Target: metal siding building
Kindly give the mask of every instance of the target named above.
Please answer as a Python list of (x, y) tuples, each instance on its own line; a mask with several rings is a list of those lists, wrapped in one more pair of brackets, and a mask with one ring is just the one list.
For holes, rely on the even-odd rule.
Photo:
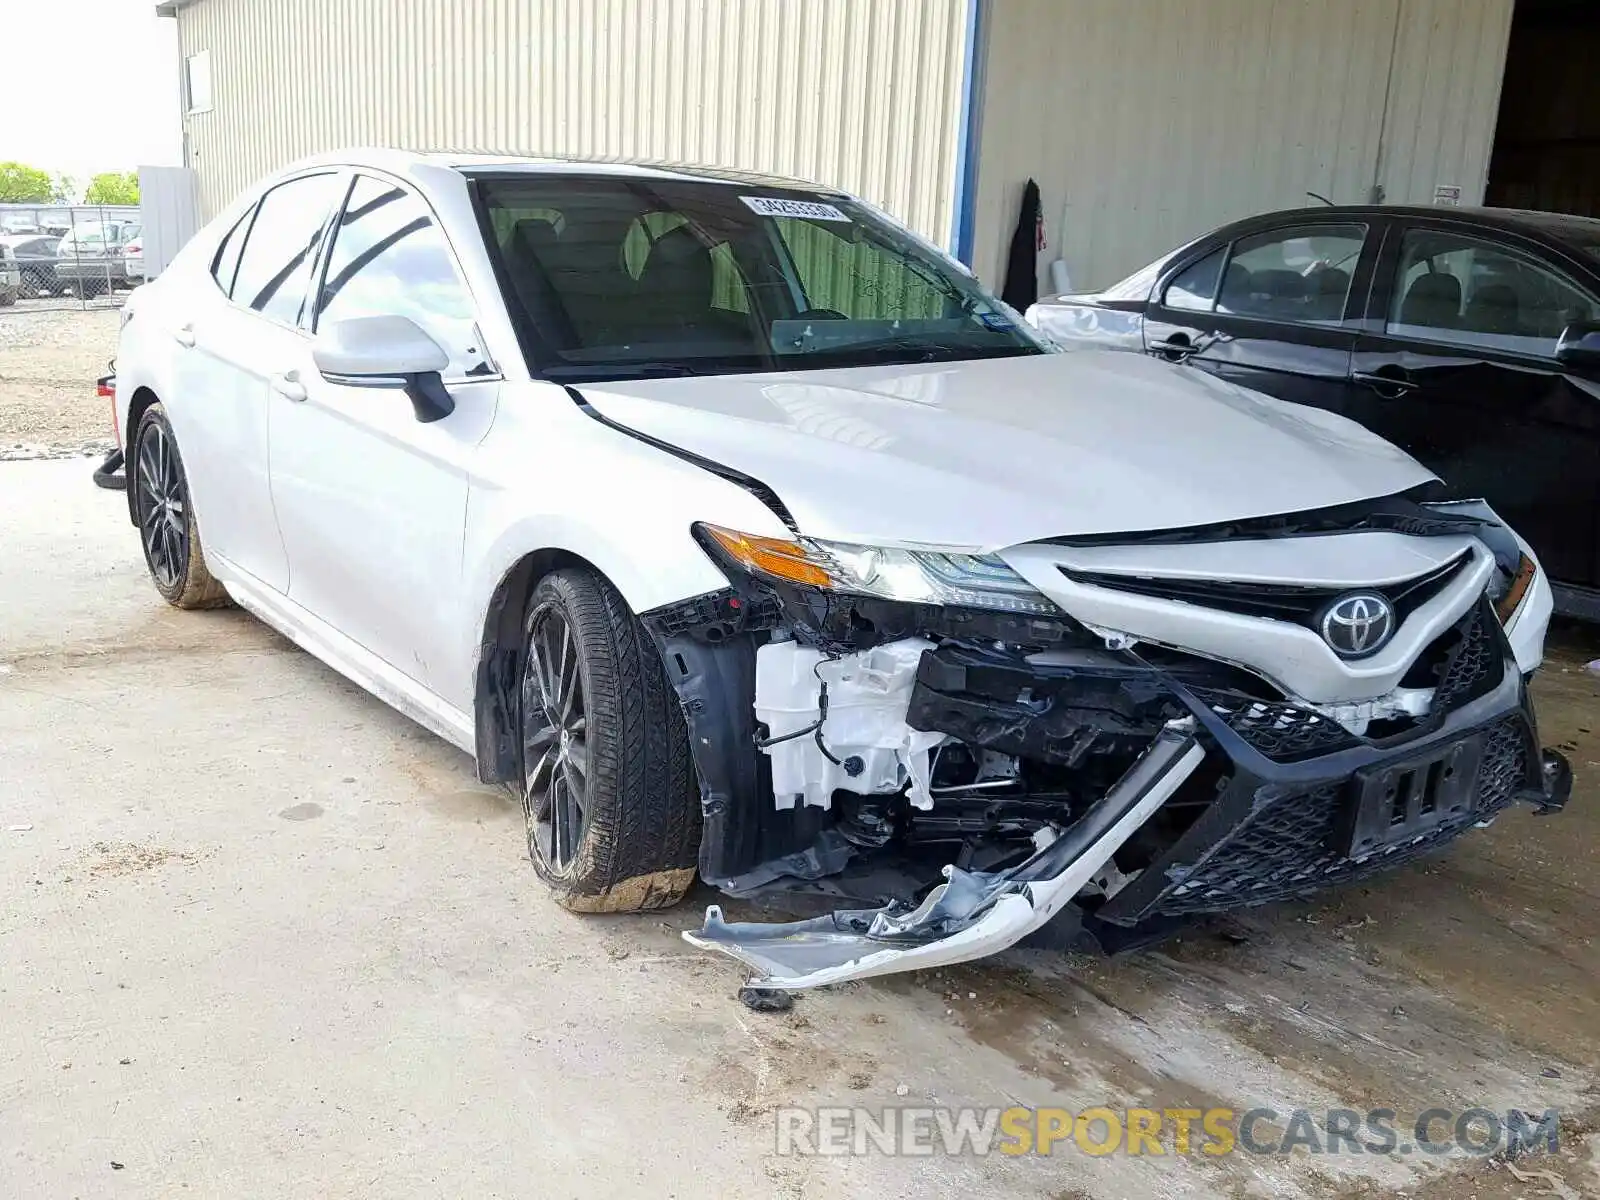
[(1218, 224), (1257, 212), (1309, 204), (1308, 191), (1341, 203), (1367, 203), (1378, 185), (1389, 202), (1430, 203), (1437, 183), (1459, 186), (1463, 205), (1482, 201), (1513, 0), (1030, 0), (995, 0), (986, 21), (974, 266), (983, 279), (998, 282), (1025, 180), (1040, 183), (1049, 257), (1065, 257), (1075, 286), (1103, 286)]
[(1436, 186), (1457, 187), (1461, 204), (1482, 200), (1514, 0), (427, 0), (168, 0), (185, 56), (208, 51), (211, 108), (185, 116), (186, 154), (198, 177), (202, 213), (211, 214), (253, 179), (303, 154), (347, 144), (670, 159), (771, 171), (844, 187), (881, 205), (935, 241), (957, 247), (987, 282), (998, 287), (1024, 181), (1040, 182), (1049, 258), (1065, 257), (1075, 286), (1101, 286), (1218, 223), (1253, 212), (1308, 203), (1307, 191), (1345, 202), (1431, 202)]
[(942, 244), (951, 230), (967, 0), (426, 0), (190, 0), (175, 6), (183, 55), (209, 51), (212, 105), (185, 117), (186, 155), (199, 176), (202, 213), (212, 214), (254, 179), (304, 154), (352, 144), (557, 155), (620, 156), (717, 164), (814, 179), (845, 188), (886, 208)]

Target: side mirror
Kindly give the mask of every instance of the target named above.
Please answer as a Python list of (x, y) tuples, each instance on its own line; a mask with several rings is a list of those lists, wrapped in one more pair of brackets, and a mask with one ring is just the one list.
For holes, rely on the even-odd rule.
[(329, 323), (319, 330), (312, 349), (313, 362), (328, 381), (349, 386), (403, 389), (411, 401), (417, 421), (425, 423), (437, 421), (453, 412), (454, 402), (441, 380), (450, 360), (444, 349), (410, 318), (395, 315), (352, 318)]
[(1558, 363), (1569, 366), (1600, 367), (1600, 323), (1590, 322), (1579, 322), (1568, 326), (1558, 340), (1555, 357)]

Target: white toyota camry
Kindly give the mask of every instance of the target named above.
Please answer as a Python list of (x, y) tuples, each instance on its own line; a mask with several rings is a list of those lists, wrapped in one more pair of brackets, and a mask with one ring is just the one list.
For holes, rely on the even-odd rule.
[(858, 199), (791, 181), (689, 168), (360, 151), (304, 162), (249, 191), (126, 306), (115, 387), (131, 511), (156, 589), (179, 608), (235, 602), (464, 751), (522, 798), (532, 865), (566, 907), (607, 912), (673, 904), (698, 876), (727, 895), (825, 896), (832, 912), (782, 924), (726, 923), (715, 905), (691, 940), (742, 959), (765, 984), (799, 987), (978, 957), (1049, 923), (1108, 947), (1158, 935), (1197, 915), (1283, 899), (1416, 859), (1520, 800), (1551, 810), (1565, 803), (1571, 777), (1559, 755), (1541, 750), (1525, 681), (1540, 661), (1552, 594), (1529, 549), (1480, 502), (1449, 499), (1414, 460), (1344, 419), (1243, 391), (1190, 368), (1115, 353), (1052, 353), (958, 263)]

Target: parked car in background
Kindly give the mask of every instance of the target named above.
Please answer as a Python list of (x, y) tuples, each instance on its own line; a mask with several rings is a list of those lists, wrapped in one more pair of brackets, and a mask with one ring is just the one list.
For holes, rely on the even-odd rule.
[(0, 306), (9, 306), (15, 304), (20, 294), (20, 271), (9, 247), (0, 243)]
[(1111, 940), (1163, 935), (1177, 919), (1281, 899), (1372, 874), (1440, 848), (1518, 801), (1560, 808), (1571, 772), (1539, 743), (1525, 679), (1540, 664), (1551, 593), (1532, 553), (1487, 506), (1426, 503), (1430, 472), (1353, 421), (1285, 404), (1188, 369), (1118, 354), (1053, 354), (954, 260), (869, 206), (829, 188), (703, 168), (356, 151), (303, 162), (242, 195), (127, 302), (114, 387), (130, 504), (154, 588), (181, 609), (234, 601), (475, 758), (480, 779), (514, 789), (533, 866), (561, 903), (576, 911), (632, 911), (676, 903), (699, 875), (732, 896), (810, 890), (844, 910), (800, 925), (727, 924), (714, 906), (692, 941), (740, 958), (768, 983), (802, 987), (977, 957), (1003, 948), (1064, 913)]
[(122, 252), (124, 281), (130, 286), (137, 286), (145, 281), (145, 274), (142, 239), (142, 234), (137, 226), (135, 226), (130, 240), (126, 241)]
[(126, 242), (138, 234), (140, 227), (136, 222), (108, 221), (80, 222), (59, 241), (56, 251), (56, 270), (59, 284), (81, 297), (97, 295), (127, 283), (122, 250)]
[(1265, 214), (1218, 229), (1096, 294), (1048, 298), (1030, 309), (1029, 318), (1063, 347), (1125, 349), (1184, 363), (1261, 392), (1346, 415), (1407, 450), (1440, 476), (1453, 495), (1483, 497), (1531, 542), (1557, 584), (1557, 603), (1562, 611), (1600, 619), (1600, 219), (1484, 208), (1324, 207)]
[(53, 295), (59, 290), (56, 249), (60, 239), (56, 236), (38, 233), (0, 235), (0, 246), (5, 246), (16, 265), (19, 278), (19, 296), (26, 298)]

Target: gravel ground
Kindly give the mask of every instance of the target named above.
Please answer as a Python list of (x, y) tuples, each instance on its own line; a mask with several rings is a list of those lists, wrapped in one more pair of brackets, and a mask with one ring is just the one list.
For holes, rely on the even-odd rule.
[(109, 402), (95, 395), (95, 379), (106, 372), (115, 351), (120, 315), (112, 308), (64, 308), (65, 299), (19, 303), (17, 307), (0, 310), (0, 461), (28, 458), (64, 457), (104, 453), (112, 444)]

